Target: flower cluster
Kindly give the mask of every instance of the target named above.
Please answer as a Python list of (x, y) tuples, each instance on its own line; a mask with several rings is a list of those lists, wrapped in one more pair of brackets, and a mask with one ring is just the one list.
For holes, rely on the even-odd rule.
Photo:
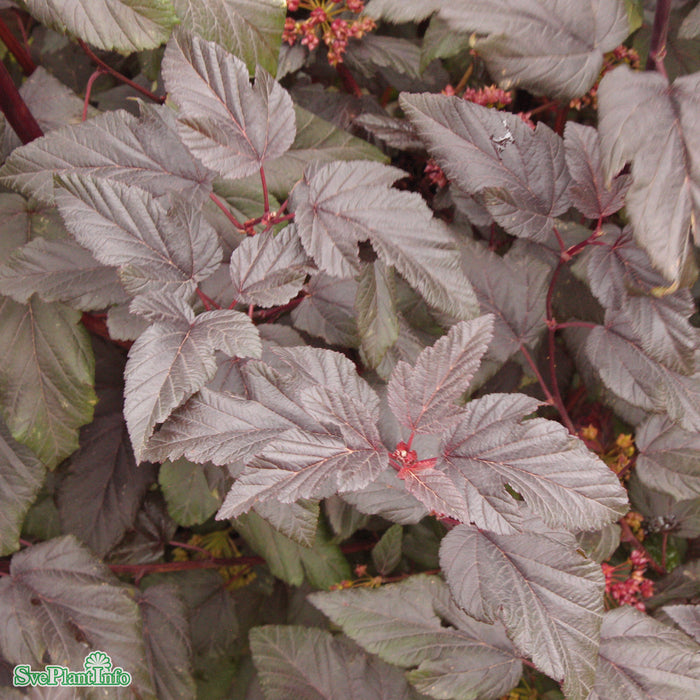
[(605, 578), (605, 588), (606, 596), (619, 606), (630, 605), (643, 612), (646, 610), (643, 600), (653, 596), (653, 582), (644, 577), (649, 561), (646, 555), (641, 550), (635, 549), (630, 555), (629, 559), (616, 567), (606, 563), (601, 564)]
[(466, 88), (463, 94), (463, 99), (485, 107), (494, 107), (498, 109), (504, 108), (512, 103), (512, 95), (493, 84), (478, 89), (472, 88)]
[(570, 102), (570, 108), (580, 110), (586, 107), (591, 106), (597, 110), (597, 93), (600, 81), (604, 75), (618, 65), (625, 63), (635, 70), (640, 69), (640, 59), (637, 50), (621, 45), (609, 53), (605, 54), (604, 63), (597, 81), (587, 94)]
[[(300, 38), (302, 44), (313, 50), (323, 41), (328, 49), (328, 61), (333, 67), (343, 62), (343, 56), (350, 38), (360, 38), (376, 28), (376, 23), (371, 18), (359, 15), (364, 9), (364, 0), (287, 0), (287, 8), (291, 13), (301, 9), (309, 11), (308, 19), (300, 20), (289, 17), (285, 21), (283, 40), (292, 45)], [(350, 20), (339, 16), (347, 12), (353, 13), (359, 16)]]
[(589, 449), (596, 453), (609, 467), (613, 471), (623, 480), (629, 478), (630, 469), (634, 466), (636, 457), (636, 449), (632, 435), (625, 433), (618, 434), (613, 444), (605, 444), (605, 438), (601, 436), (601, 432), (594, 424), (589, 424), (579, 430), (579, 434)]

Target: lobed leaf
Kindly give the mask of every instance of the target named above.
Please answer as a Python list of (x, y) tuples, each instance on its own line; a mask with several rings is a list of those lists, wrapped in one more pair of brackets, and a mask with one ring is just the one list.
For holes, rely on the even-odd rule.
[(607, 184), (603, 164), (599, 137), (595, 128), (569, 121), (564, 130), (564, 141), (566, 162), (572, 179), (569, 192), (573, 205), (589, 219), (600, 219), (610, 216), (624, 206), (626, 194), (631, 184), (630, 175), (619, 175), (611, 182)]
[(594, 692), (590, 695), (592, 700), (601, 700), (609, 697), (609, 688), (615, 688), (619, 698), (635, 700), (652, 697), (662, 700), (674, 700), (681, 696), (694, 693), (700, 679), (700, 646), (685, 635), (630, 607), (626, 606), (606, 612), (603, 620), (599, 658)]
[[(521, 495), (530, 508), (550, 526), (564, 528), (572, 532), (599, 528), (619, 518), (628, 508), (626, 493), (613, 472), (577, 438), (571, 436), (560, 423), (538, 418), (522, 420), (539, 405), (536, 400), (521, 394), (489, 394), (468, 404), (459, 421), (443, 435), (437, 467), (444, 472), (459, 489), (468, 505), (471, 523), (502, 535), (512, 533), (520, 527), (519, 518), (507, 504), (506, 484)], [(492, 522), (494, 515), (506, 522)], [(497, 514), (488, 515), (492, 508)]]
[(121, 280), (126, 290), (133, 294), (167, 289), (174, 293), (189, 293), (198, 281), (205, 279), (213, 273), (221, 261), (221, 249), (214, 231), (201, 217), (199, 211), (186, 201), (177, 198), (169, 209), (140, 188), (108, 180), (73, 174), (60, 178), (61, 189), (56, 193), (56, 201), (67, 226), (79, 243), (92, 252), (96, 259), (105, 264), (119, 267)]
[[(180, 317), (154, 323), (139, 337), (131, 348), (125, 372), (125, 394), (124, 413), (137, 461), (141, 461), (145, 455), (146, 444), (157, 424), (164, 421), (174, 410), (205, 385), (215, 374), (217, 367), (214, 356), (215, 350), (220, 350), (231, 356), (259, 356), (261, 349), (259, 334), (248, 317), (240, 312), (223, 310), (206, 312), (195, 318), (191, 310), (183, 304)], [(173, 458), (174, 449), (167, 456)]]
[(500, 624), (484, 624), (465, 614), (451, 597), (447, 586), (438, 577), (413, 576), (402, 583), (385, 585), (378, 589), (315, 593), (308, 598), (349, 636), (369, 652), (377, 655), (384, 661), (410, 670), (407, 677), (418, 690), (436, 698), (461, 698), (468, 700), (497, 698), (506, 693), (518, 682), (522, 672), (520, 659)]
[[(652, 262), (670, 282), (678, 282), (683, 274), (689, 252), (689, 235), (694, 234), (696, 243), (700, 241), (696, 223), (700, 214), (700, 168), (694, 155), (700, 143), (700, 122), (697, 118), (700, 97), (700, 74), (678, 77), (671, 86), (659, 72), (633, 72), (626, 66), (620, 66), (603, 77), (598, 92), (600, 109), (599, 130), (606, 173), (609, 181), (628, 161), (632, 161), (632, 184), (626, 196), (626, 202), (636, 239), (649, 255)], [(648, 129), (648, 123), (654, 123), (654, 129)]]
[(202, 162), (226, 178), (235, 179), (258, 172), (265, 163), (284, 154), (292, 144), (295, 134), (293, 106), (290, 96), (263, 68), (257, 67), (255, 85), (251, 87), (246, 65), (238, 58), (228, 53), (219, 45), (183, 31), (176, 31), (167, 46), (162, 65), (163, 77), (171, 99), (179, 107), (180, 135), (183, 141)]
[(250, 633), (251, 650), (267, 700), (286, 700), (290, 697), (298, 697), (310, 700), (331, 700), (341, 688), (347, 700), (358, 700), (371, 697), (380, 700), (417, 700), (417, 696), (397, 669), (370, 657), (324, 630), (299, 626), (269, 625), (252, 629)]
[(485, 60), (490, 73), (499, 77), (499, 84), (505, 89), (520, 87), (566, 101), (584, 94), (595, 83), (603, 64), (603, 54), (617, 47), (628, 35), (630, 30), (625, 3), (621, 0), (593, 0), (583, 3), (572, 0), (544, 4), (538, 0), (472, 0), (441, 6), (438, 13), (456, 30), (489, 35), (486, 39), (477, 40), (476, 49)]
[(400, 104), (433, 157), (437, 160), (448, 178), (467, 194), (481, 194), (487, 209), (497, 222), (513, 235), (543, 241), (550, 236), (556, 217), (571, 206), (568, 192), (570, 177), (566, 166), (563, 140), (541, 122), (533, 132), (517, 115), (483, 107), (459, 98), (428, 94), (416, 95), (401, 94)]
[(145, 658), (141, 618), (131, 589), (118, 581), (106, 566), (94, 557), (71, 536), (63, 536), (28, 548), (14, 555), (10, 567), (10, 575), (0, 580), (0, 650), (11, 663), (29, 663), (34, 668), (41, 667), (45, 661), (44, 653), (51, 663), (78, 669), (82, 668), (86, 653), (91, 650), (98, 650), (110, 656), (114, 667), (121, 667), (132, 675), (133, 690), (145, 696), (153, 696), (154, 689)]
[(694, 639), (700, 645), (700, 607), (696, 605), (671, 605), (669, 606), (664, 606), (663, 611), (685, 632)]
[(440, 563), (456, 601), (467, 614), (486, 622), (501, 621), (517, 649), (531, 657), (537, 668), (558, 681), (562, 681), (566, 698), (585, 700), (593, 687), (603, 611), (602, 600), (604, 581), (599, 565), (579, 555), (574, 537), (564, 532), (535, 530), (505, 537), (462, 524), (450, 531), (441, 543)]
[(232, 253), (230, 265), (230, 271), (235, 298), (240, 302), (265, 307), (271, 307), (284, 304), (296, 295), (302, 287), (308, 273), (313, 269), (296, 233), (296, 227), (292, 224), (276, 235), (272, 231), (244, 239)]
[(664, 415), (652, 415), (635, 432), (635, 442), (639, 452), (637, 458), (635, 470), (641, 481), (648, 487), (664, 492), (680, 500), (694, 496), (700, 496), (700, 440), (696, 432), (689, 432), (681, 428)]
[(139, 119), (122, 110), (109, 112), (79, 124), (66, 126), (13, 151), (0, 170), (0, 184), (13, 188), (44, 203), (52, 204), (54, 195), (53, 176), (63, 176), (73, 173), (111, 179), (143, 188), (157, 198), (175, 192), (196, 203), (201, 202), (211, 190), (213, 173), (196, 160), (177, 136), (175, 118), (171, 109), (141, 103)]
[(470, 321), (464, 321), (452, 327), (449, 332), (431, 347), (422, 351), (412, 368), (407, 362), (399, 362), (393, 372), (388, 387), (388, 404), (399, 422), (417, 433), (442, 433), (464, 410), (458, 403), (465, 394), (493, 335), (494, 318), (490, 314)]

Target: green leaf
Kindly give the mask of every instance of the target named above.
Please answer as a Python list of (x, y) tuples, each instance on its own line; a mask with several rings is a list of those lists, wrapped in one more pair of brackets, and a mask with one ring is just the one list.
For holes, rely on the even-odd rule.
[(313, 548), (303, 547), (281, 533), (255, 512), (249, 512), (232, 521), (236, 530), (243, 536), (254, 551), (264, 558), (273, 575), (291, 585), (300, 586), (306, 577), (313, 588), (326, 589), (334, 584), (351, 577), (350, 567), (338, 546), (332, 543), (329, 535), (323, 528), (319, 528)]
[(78, 448), (78, 429), (91, 420), (96, 399), (93, 388), (94, 358), (87, 332), (79, 323), (81, 314), (59, 303), (45, 303), (33, 297), (26, 306), (5, 298), (0, 301), (0, 355), (3, 359), (0, 375), (0, 407), (13, 437), (32, 449), (45, 465), (51, 469)]
[(295, 104), (294, 109), (296, 120), (296, 137), (290, 148), (285, 154), (265, 165), (265, 171), (268, 188), (280, 201), (284, 199), (297, 181), (302, 177), (305, 165), (313, 161), (328, 162), (336, 160), (370, 160), (388, 163), (389, 158), (377, 148), (366, 141), (354, 136)]
[(402, 549), (403, 527), (398, 524), (394, 524), (385, 532), (380, 540), (372, 550), (371, 554), (374, 565), (380, 575), (388, 575), (397, 567), (401, 559)]
[(286, 13), (286, 4), (284, 0), (172, 0), (176, 11), (184, 27), (203, 38), (217, 43), (244, 61), (251, 76), (255, 73), (256, 65), (260, 65), (272, 75), (276, 74), (278, 57)]
[(161, 465), (158, 479), (166, 501), (169, 514), (180, 526), (187, 527), (203, 523), (219, 508), (223, 495), (220, 489), (221, 468), (191, 463), (183, 457), (174, 462), (166, 461)]
[(470, 47), (470, 34), (457, 32), (443, 19), (436, 15), (431, 18), (423, 39), (420, 60), (420, 71), (424, 70), (435, 58), (448, 58), (466, 52)]
[(360, 351), (363, 363), (371, 369), (375, 369), (381, 362), (387, 351), (397, 339), (399, 334), (399, 321), (396, 309), (396, 293), (394, 279), (394, 270), (380, 261), (364, 266), (359, 277), (355, 305), (358, 332), (360, 336)]
[(12, 439), (6, 426), (0, 422), (0, 556), (8, 555), (19, 548), (19, 535), (26, 514), (37, 495), (44, 479), (45, 472), (44, 467), (30, 450)]
[(66, 0), (60, 1), (26, 0), (27, 10), (43, 24), (61, 33), (68, 33), (101, 49), (118, 51), (127, 54), (144, 49), (157, 47), (167, 39), (172, 28), (179, 22), (170, 0)]

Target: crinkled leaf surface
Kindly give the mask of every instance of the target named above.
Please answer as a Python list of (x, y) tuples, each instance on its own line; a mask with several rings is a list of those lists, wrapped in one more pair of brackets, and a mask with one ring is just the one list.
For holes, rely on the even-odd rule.
[(115, 667), (121, 667), (132, 675), (134, 690), (152, 698), (154, 691), (145, 658), (145, 650), (141, 632), (141, 620), (132, 590), (118, 581), (105, 565), (95, 558), (70, 535), (34, 545), (14, 555), (10, 567), (10, 576), (0, 579), (0, 650), (11, 663), (29, 663), (34, 669), (42, 666), (44, 653), (47, 652), (51, 663), (67, 666), (72, 669), (81, 669), (88, 650), (99, 650), (109, 654)]
[(118, 51), (127, 54), (144, 49), (156, 48), (167, 39), (178, 19), (170, 0), (26, 0), (27, 9), (40, 22), (59, 32), (67, 32), (101, 49)]
[(270, 307), (286, 303), (299, 292), (308, 273), (313, 267), (301, 244), (294, 225), (290, 225), (276, 235), (271, 231), (247, 238), (232, 252), (230, 268), (234, 296), (239, 302), (265, 307)]
[(476, 43), (477, 51), (484, 57), (490, 72), (504, 89), (519, 86), (538, 93), (567, 100), (583, 95), (595, 82), (603, 64), (603, 54), (615, 48), (628, 36), (630, 29), (625, 3), (621, 0), (591, 0), (585, 3), (574, 0), (561, 0), (553, 4), (532, 0), (469, 0), (469, 2), (453, 2), (440, 7), (440, 14), (454, 29), (490, 35)]
[(627, 509), (626, 493), (612, 471), (576, 437), (572, 437), (560, 423), (538, 418), (522, 420), (537, 408), (536, 400), (521, 394), (490, 394), (468, 403), (459, 422), (443, 436), (437, 468), (443, 471), (460, 490), (468, 506), (471, 521), (480, 527), (504, 534), (519, 529), (519, 515), (509, 506), (505, 483), (519, 493), (529, 505), (548, 525), (574, 531), (601, 527), (623, 515)]
[(629, 606), (625, 606), (605, 613), (602, 626), (600, 652), (594, 692), (591, 700), (602, 700), (610, 697), (610, 689), (615, 688), (617, 697), (627, 700), (644, 700), (651, 697), (660, 700), (675, 700), (680, 697), (693, 696), (700, 682), (700, 646), (684, 634)]
[(286, 537), (305, 547), (313, 547), (317, 536), (319, 522), (320, 504), (315, 501), (303, 501), (291, 504), (281, 504), (274, 500), (257, 503), (254, 508), (255, 513), (261, 517), (277, 531)]
[(195, 283), (210, 276), (221, 262), (221, 250), (215, 232), (201, 216), (198, 210), (185, 200), (176, 197), (170, 209), (140, 188), (108, 180), (82, 175), (71, 174), (61, 177), (61, 189), (56, 192), (56, 201), (67, 226), (79, 243), (89, 249), (102, 264), (120, 267), (121, 279), (126, 289), (135, 294), (151, 290), (162, 291), (166, 289), (174, 293), (191, 291)]
[(598, 91), (601, 145), (608, 181), (627, 163), (632, 160), (632, 184), (626, 196), (626, 202), (636, 239), (649, 255), (654, 265), (672, 282), (679, 280), (688, 254), (690, 233), (694, 235), (696, 243), (700, 242), (697, 222), (700, 217), (700, 160), (697, 155), (700, 144), (700, 78), (698, 73), (677, 78), (671, 86), (661, 74), (655, 71), (633, 72), (626, 66), (620, 66), (603, 78)]
[(474, 314), (476, 305), (471, 287), (459, 268), (457, 245), (446, 226), (432, 217), (432, 213), (419, 195), (390, 188), (392, 183), (404, 175), (400, 170), (368, 161), (311, 164), (304, 170), (304, 178), (294, 189), (290, 199), (302, 244), (322, 271), (340, 278), (354, 276), (360, 269), (357, 244), (361, 241), (370, 240), (381, 260), (388, 265), (393, 265), (431, 304), (460, 318), (471, 318)]
[(600, 567), (580, 554), (573, 536), (561, 531), (536, 531), (504, 537), (487, 532), (470, 525), (458, 525), (443, 539), (440, 554), (440, 563), (456, 601), (466, 613), (486, 622), (500, 620), (517, 648), (530, 657), (538, 668), (551, 677), (564, 682), (563, 689), (567, 698), (585, 700), (593, 686), (603, 611), (602, 601), (604, 580)]
[(483, 107), (459, 98), (428, 94), (414, 95), (403, 94), (400, 99), (401, 106), (431, 153), (451, 180), (462, 190), (470, 195), (481, 194), (485, 205), (493, 217), (512, 235), (543, 241), (550, 236), (555, 217), (568, 209), (570, 205), (568, 192), (570, 177), (566, 166), (563, 140), (541, 122), (533, 132), (517, 115)]
[(80, 324), (80, 313), (61, 304), (54, 303), (48, 304), (33, 296), (25, 306), (6, 298), (0, 298), (0, 356), (4, 357), (0, 371), (0, 405), (13, 438), (27, 445), (48, 468), (52, 468), (78, 448), (78, 429), (91, 420), (96, 399), (93, 389), (94, 359), (87, 332)]
[(291, 696), (309, 700), (333, 700), (341, 691), (347, 700), (363, 700), (370, 697), (380, 700), (417, 700), (418, 696), (414, 693), (401, 673), (395, 668), (367, 655), (346, 641), (336, 638), (324, 630), (299, 626), (275, 626), (269, 625), (251, 630), (249, 639), (254, 660), (267, 700), (288, 700)]
[(255, 85), (251, 88), (247, 67), (242, 60), (228, 53), (219, 45), (177, 30), (168, 45), (163, 61), (163, 75), (170, 97), (179, 108), (180, 134), (184, 142), (201, 161), (224, 177), (235, 179), (257, 172), (263, 164), (282, 155), (292, 144), (295, 134), (295, 123), (292, 102), (287, 92), (262, 68), (257, 68)]
[(17, 189), (26, 196), (33, 196), (45, 203), (52, 203), (54, 193), (53, 176), (74, 173), (104, 177), (140, 187), (159, 197), (174, 191), (196, 202), (202, 201), (210, 191), (213, 174), (193, 157), (177, 136), (175, 118), (170, 108), (141, 104), (141, 116), (137, 118), (122, 110), (106, 113), (82, 123), (61, 128), (20, 148), (14, 150), (0, 170), (0, 184)]
[(590, 331), (584, 345), (584, 351), (603, 382), (612, 392), (631, 404), (649, 412), (660, 413), (667, 412), (673, 421), (678, 423), (686, 430), (695, 431), (700, 429), (700, 377), (698, 373), (688, 376), (677, 372), (658, 361), (647, 350), (644, 343), (635, 332), (628, 314), (621, 310), (606, 312), (606, 326), (597, 326)]
[(399, 362), (394, 371), (388, 386), (388, 403), (399, 422), (417, 433), (440, 433), (460, 415), (464, 408), (457, 404), (466, 392), (492, 337), (494, 319), (490, 314), (470, 321), (464, 321), (452, 327), (449, 332), (420, 354), (413, 367), (405, 362)]
[(700, 496), (700, 438), (697, 433), (685, 431), (664, 415), (654, 415), (647, 419), (636, 431), (635, 440), (638, 452), (635, 472), (646, 486), (659, 490), (681, 500), (693, 496)]
[(312, 594), (309, 599), (350, 637), (368, 651), (379, 656), (382, 660), (410, 670), (407, 677), (418, 690), (436, 698), (463, 698), (467, 700), (495, 698), (507, 693), (520, 679), (522, 668), (518, 655), (500, 623), (484, 624), (467, 615), (455, 604), (445, 583), (437, 577), (414, 576), (405, 582), (387, 585), (375, 590), (358, 590)]
[(41, 463), (29, 449), (13, 440), (5, 424), (0, 421), (0, 555), (5, 556), (19, 549), (19, 536), (26, 513), (38, 494), (45, 476), (45, 469)]
[(475, 291), (482, 312), (494, 315), (493, 338), (488, 347), (488, 356), (505, 363), (521, 346), (535, 347), (545, 328), (545, 308), (546, 294), (549, 280), (547, 267), (535, 258), (525, 254), (517, 255), (513, 249), (503, 257), (488, 250), (486, 246), (467, 240), (462, 257), (462, 266)]
[(50, 240), (38, 238), (15, 250), (8, 261), (0, 267), (0, 292), (23, 304), (35, 293), (45, 302), (59, 301), (84, 311), (103, 309), (114, 304), (125, 303), (129, 298), (119, 280), (116, 269), (104, 265), (97, 261), (89, 251), (73, 241), (67, 240)]
[(367, 13), (372, 17), (379, 19), (384, 19), (390, 22), (397, 23), (401, 23), (415, 21), (420, 21), (427, 18), (441, 7), (441, 0), (370, 0), (367, 6)]
[(568, 120), (564, 132), (564, 140), (566, 161), (572, 180), (569, 192), (573, 205), (588, 218), (595, 219), (607, 217), (623, 207), (626, 193), (631, 183), (630, 175), (619, 175), (611, 183), (607, 184), (603, 165), (599, 137), (595, 128)]
[(277, 68), (279, 51), (286, 12), (286, 4), (281, 0), (173, 0), (173, 4), (183, 26), (193, 33), (203, 38), (217, 43), (236, 56), (244, 61), (251, 75), (255, 74), (256, 66), (260, 65), (269, 73), (275, 75)]
[(125, 397), (124, 412), (137, 461), (142, 460), (146, 443), (157, 423), (164, 421), (175, 409), (206, 384), (215, 374), (217, 367), (214, 356), (215, 350), (220, 350), (231, 356), (260, 356), (261, 348), (259, 334), (248, 317), (240, 312), (225, 310), (208, 311), (195, 317), (191, 309), (175, 298), (172, 318), (153, 324), (139, 337), (131, 348), (125, 372)]
[(150, 586), (139, 595), (138, 603), (143, 622), (143, 634), (148, 666), (154, 682), (157, 698), (190, 698), (195, 696), (195, 682), (192, 675), (191, 662), (192, 650), (186, 609), (175, 584), (158, 584)]

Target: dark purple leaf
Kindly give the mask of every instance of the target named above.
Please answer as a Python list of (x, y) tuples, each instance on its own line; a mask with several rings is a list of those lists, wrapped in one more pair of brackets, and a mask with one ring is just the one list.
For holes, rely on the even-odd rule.
[(149, 670), (155, 686), (157, 698), (195, 698), (195, 684), (191, 668), (191, 660), (192, 652), (185, 606), (179, 596), (177, 587), (172, 584), (151, 585), (139, 594), (138, 603), (143, 622), (143, 633)]
[(569, 192), (573, 205), (589, 219), (599, 219), (610, 216), (624, 206), (624, 199), (632, 179), (627, 175), (619, 175), (610, 184), (606, 183), (606, 178), (603, 168), (599, 137), (595, 128), (568, 121), (564, 131), (564, 141), (566, 161), (572, 180)]
[(67, 226), (78, 242), (93, 253), (102, 264), (120, 267), (120, 277), (127, 291), (137, 294), (153, 290), (177, 293), (181, 290), (191, 291), (195, 283), (208, 277), (216, 270), (221, 261), (221, 250), (215, 232), (190, 203), (177, 198), (169, 209), (140, 188), (113, 181), (80, 175), (65, 175), (60, 179), (61, 189), (56, 192), (56, 201)]
[(590, 700), (605, 700), (610, 697), (610, 689), (615, 688), (618, 696), (635, 700), (645, 700), (650, 697), (656, 700), (676, 700), (680, 697), (692, 697), (700, 682), (700, 646), (684, 634), (628, 606), (606, 612), (601, 630), (601, 643), (594, 691)]
[(29, 663), (34, 668), (42, 668), (46, 652), (50, 663), (81, 669), (86, 655), (91, 650), (98, 650), (110, 655), (114, 667), (120, 667), (132, 675), (134, 690), (145, 696), (154, 694), (153, 685), (146, 663), (145, 650), (141, 632), (142, 623), (132, 589), (118, 581), (105, 565), (95, 558), (70, 535), (32, 546), (13, 556), (9, 576), (0, 578), (0, 644), (4, 655), (13, 663)]
[(603, 54), (615, 48), (628, 36), (630, 29), (626, 6), (623, 0), (593, 0), (585, 3), (567, 0), (550, 5), (534, 0), (470, 0), (470, 2), (451, 3), (440, 7), (440, 16), (458, 31), (490, 35), (485, 39), (476, 40), (476, 49), (485, 60), (491, 74), (498, 77), (501, 87), (507, 89), (517, 86), (566, 101), (584, 94), (595, 83), (603, 64)]
[(284, 154), (294, 141), (295, 131), (295, 120), (292, 101), (287, 92), (261, 67), (257, 67), (255, 85), (251, 87), (247, 68), (244, 62), (227, 52), (221, 46), (177, 29), (173, 34), (167, 46), (162, 65), (163, 77), (170, 97), (179, 108), (180, 134), (183, 141), (202, 162), (226, 178), (233, 179), (256, 173), (267, 162)]
[(487, 356), (505, 363), (522, 345), (532, 348), (536, 347), (545, 329), (545, 302), (549, 281), (548, 268), (535, 258), (524, 253), (518, 255), (514, 249), (502, 257), (490, 251), (482, 244), (467, 242), (462, 257), (462, 266), (475, 291), (482, 312), (494, 315), (493, 338), (489, 345)]
[(664, 606), (663, 610), (682, 630), (695, 639), (695, 641), (700, 645), (700, 606), (696, 605), (672, 605), (670, 606)]
[(0, 293), (24, 304), (35, 292), (46, 302), (60, 301), (83, 311), (103, 309), (115, 304), (125, 303), (129, 299), (120, 282), (115, 269), (101, 264), (84, 248), (71, 240), (50, 240), (39, 238), (30, 241), (22, 247), (15, 250), (9, 260), (0, 269)]
[(143, 188), (157, 197), (176, 192), (186, 199), (201, 203), (211, 189), (212, 173), (198, 162), (178, 139), (175, 128), (175, 119), (170, 108), (141, 104), (141, 115), (138, 119), (124, 111), (109, 112), (80, 124), (63, 127), (14, 151), (0, 170), (0, 184), (14, 188), (45, 203), (52, 203), (54, 194), (53, 177), (76, 173), (107, 178)]
[(653, 415), (640, 426), (635, 433), (635, 440), (638, 452), (635, 471), (645, 485), (669, 494), (677, 499), (683, 499), (692, 496), (700, 496), (700, 438), (697, 433), (683, 430), (664, 415)]
[(411, 670), (406, 676), (418, 690), (440, 698), (488, 699), (500, 697), (517, 683), (522, 672), (520, 660), (500, 623), (486, 624), (468, 616), (455, 604), (445, 583), (437, 577), (415, 576), (401, 583), (385, 585), (375, 590), (359, 590), (312, 594), (309, 599), (349, 636), (369, 652), (377, 655), (384, 661)]
[(481, 527), (503, 534), (513, 533), (520, 525), (508, 510), (498, 514), (507, 521), (497, 528), (476, 509), (477, 504), (498, 508), (490, 499), (506, 497), (506, 484), (521, 495), (533, 511), (550, 526), (565, 528), (573, 532), (586, 529), (595, 529), (619, 518), (628, 508), (626, 493), (613, 472), (577, 438), (572, 436), (560, 423), (538, 418), (522, 420), (537, 408), (538, 401), (521, 394), (489, 394), (466, 405), (461, 421), (444, 435), (437, 468), (442, 469), (463, 494), (469, 506), (470, 521)]
[(392, 375), (388, 388), (388, 403), (399, 422), (417, 433), (440, 433), (458, 417), (464, 409), (457, 403), (465, 394), (492, 337), (494, 319), (490, 314), (471, 321), (464, 321), (454, 326), (449, 333), (419, 355), (414, 367), (404, 362), (399, 362)]
[(580, 555), (573, 535), (559, 531), (537, 531), (505, 537), (486, 532), (470, 525), (458, 525), (442, 540), (440, 562), (455, 600), (467, 614), (486, 622), (501, 621), (515, 645), (521, 652), (530, 656), (537, 667), (552, 678), (562, 682), (566, 698), (585, 700), (593, 686), (603, 608), (602, 602), (604, 579), (600, 566)]
[(290, 225), (278, 234), (269, 232), (246, 238), (233, 252), (230, 263), (230, 272), (233, 285), (233, 293), (238, 302), (265, 307), (270, 307), (285, 304), (300, 291), (307, 275), (313, 268), (301, 245), (294, 225)]
[[(217, 368), (214, 352), (220, 350), (231, 356), (247, 357), (260, 355), (261, 349), (259, 334), (248, 317), (240, 312), (226, 310), (208, 311), (195, 318), (191, 309), (175, 298), (180, 316), (152, 324), (136, 341), (129, 351), (129, 359), (125, 372), (125, 399), (124, 412), (137, 461), (143, 460), (145, 446), (157, 423), (162, 422), (181, 404), (213, 378)], [(168, 456), (173, 458), (172, 451)]]
[(459, 98), (425, 94), (421, 95), (403, 94), (400, 102), (409, 119), (450, 180), (469, 195), (480, 194), (487, 209), (497, 222), (513, 235), (543, 241), (549, 237), (556, 218), (570, 207), (568, 192), (570, 177), (566, 166), (563, 140), (541, 121), (533, 132), (517, 115), (486, 108)]
[(393, 667), (367, 655), (342, 639), (335, 638), (325, 630), (296, 626), (273, 626), (255, 627), (250, 633), (251, 650), (267, 700), (288, 700), (291, 696), (313, 700), (331, 700), (336, 697), (340, 688), (346, 700), (363, 700), (370, 697), (379, 700), (418, 700), (418, 695), (414, 693), (401, 673)]
[(632, 185), (625, 199), (636, 239), (649, 255), (653, 263), (671, 283), (679, 281), (684, 272), (692, 233), (697, 244), (700, 240), (696, 222), (700, 217), (700, 171), (693, 155), (700, 143), (700, 74), (679, 77), (670, 87), (665, 77), (656, 71), (634, 72), (623, 64), (606, 75), (601, 82), (598, 92), (600, 111), (599, 129), (606, 173), (609, 181), (628, 161), (632, 161)]

